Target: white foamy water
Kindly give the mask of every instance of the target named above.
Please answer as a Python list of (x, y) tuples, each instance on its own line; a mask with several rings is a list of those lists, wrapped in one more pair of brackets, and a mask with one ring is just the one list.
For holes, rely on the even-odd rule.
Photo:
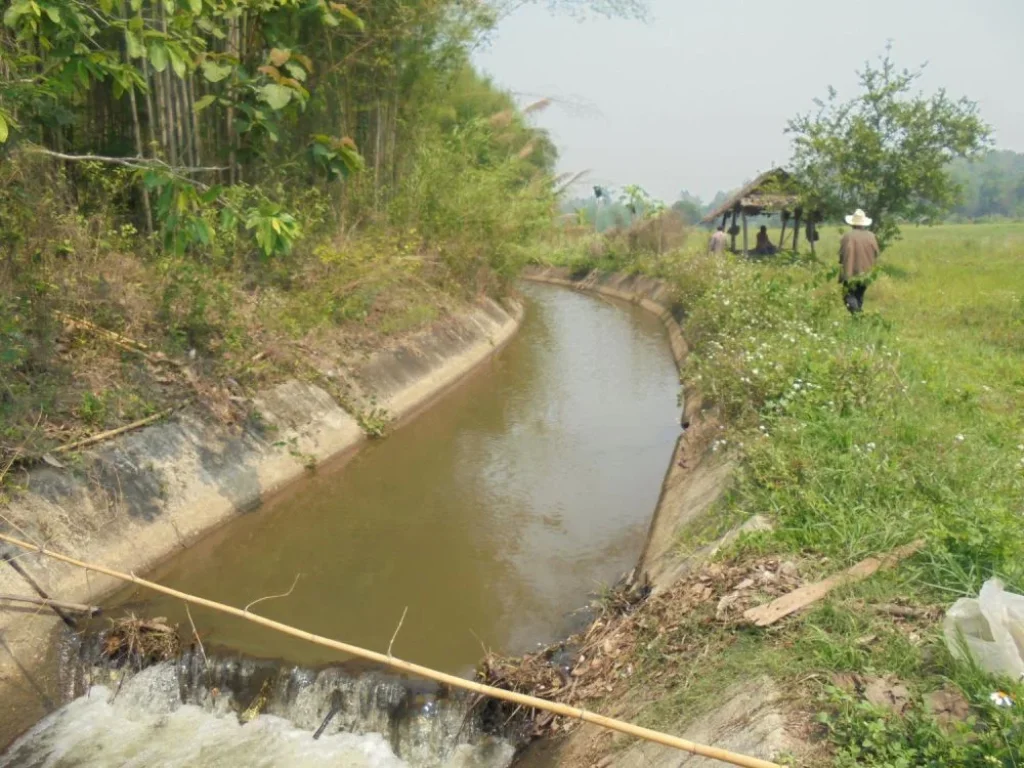
[(283, 719), (266, 714), (243, 726), (234, 715), (210, 713), (194, 705), (182, 705), (170, 712), (139, 709), (111, 700), (112, 691), (99, 685), (37, 725), (0, 760), (0, 766), (15, 768), (70, 768), (75, 765), (96, 768), (173, 768), (188, 766), (270, 768), (319, 768), (323, 766), (350, 766), (354, 768), (396, 768), (407, 765), (396, 757), (381, 735), (334, 734), (314, 740), (310, 732), (298, 729)]
[(388, 741), (379, 733), (331, 732), (314, 741), (312, 732), (281, 717), (265, 714), (242, 726), (236, 714), (225, 706), (208, 708), (182, 703), (173, 666), (167, 665), (146, 670), (126, 681), (120, 691), (100, 685), (93, 686), (87, 695), (75, 699), (37, 724), (0, 757), (0, 768), (193, 768), (327, 768), (394, 768), (427, 764), (452, 768), (500, 768), (509, 764), (515, 750), (505, 741), (487, 739), (473, 747), (463, 743), (444, 755), (433, 754), (424, 762), (408, 763), (397, 757)]

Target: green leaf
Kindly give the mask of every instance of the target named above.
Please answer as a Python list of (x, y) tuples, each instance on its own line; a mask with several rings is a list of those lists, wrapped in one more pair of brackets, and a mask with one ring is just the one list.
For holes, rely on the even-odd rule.
[(365, 25), (362, 19), (349, 9), (345, 4), (339, 3), (331, 3), (332, 7), (344, 18), (355, 25), (361, 32), (365, 29)]
[(126, 31), (125, 36), (127, 52), (130, 58), (144, 58), (146, 54), (145, 48), (141, 40), (133, 32)]
[(60, 24), (61, 20), (60, 9), (52, 6), (46, 5), (48, 6), (42, 6), (42, 8), (46, 13), (50, 19), (54, 24)]
[(284, 65), (286, 70), (292, 77), (300, 82), (304, 82), (307, 77), (307, 73), (302, 66), (292, 61), (289, 61)]
[(207, 94), (195, 102), (194, 107), (195, 112), (198, 113), (213, 103), (217, 98), (215, 94)]
[(189, 4), (191, 11), (194, 15), (198, 15), (202, 13), (203, 8), (203, 4), (202, 0), (189, 0)]
[(200, 197), (201, 202), (208, 204), (216, 201), (223, 191), (223, 187), (220, 185), (214, 185), (204, 192)]
[(203, 74), (206, 80), (212, 83), (220, 82), (230, 75), (234, 68), (229, 64), (220, 64), (212, 60), (206, 59), (201, 66)]
[(166, 68), (168, 64), (168, 50), (162, 42), (156, 41), (152, 41), (149, 47), (149, 59), (154, 68), (158, 72), (163, 72)]
[(218, 39), (225, 39), (226, 35), (213, 21), (208, 18), (202, 16), (195, 20), (196, 27)]
[(180, 79), (184, 79), (187, 71), (186, 64), (180, 53), (173, 48), (168, 48), (168, 50), (172, 67), (175, 73)]
[(143, 4), (143, 0), (131, 0), (130, 5), (132, 11), (138, 13), (141, 9)]
[(4, 143), (7, 141), (9, 134), (9, 127), (4, 115), (0, 114), (0, 144)]
[(16, 2), (11, 5), (4, 14), (3, 20), (5, 25), (12, 28), (16, 26), (20, 17), (24, 15), (33, 13), (33, 8), (31, 4), (28, 0), (21, 0), (20, 2)]
[(268, 104), (273, 110), (282, 110), (292, 99), (293, 91), (287, 87), (272, 83), (259, 87), (259, 92), (260, 98)]

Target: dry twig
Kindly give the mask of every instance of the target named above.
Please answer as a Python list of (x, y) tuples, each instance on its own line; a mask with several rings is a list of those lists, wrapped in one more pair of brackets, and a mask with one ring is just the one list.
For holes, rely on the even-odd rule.
[(287, 597), (291, 595), (301, 574), (297, 573), (290, 588), (287, 592), (279, 594), (261, 597), (247, 604), (243, 610), (247, 613), (252, 606), (258, 603), (266, 600)]

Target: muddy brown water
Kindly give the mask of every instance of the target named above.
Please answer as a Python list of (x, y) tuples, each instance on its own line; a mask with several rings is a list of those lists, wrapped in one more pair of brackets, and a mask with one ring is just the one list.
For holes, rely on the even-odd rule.
[[(267, 595), (291, 594), (255, 604), (252, 611), (312, 632), (385, 652), (404, 612), (393, 655), (455, 673), (467, 673), (481, 657), (483, 647), (519, 653), (564, 633), (573, 610), (634, 565), (641, 550), (675, 439), (678, 435), (677, 376), (660, 321), (636, 307), (546, 286), (526, 285), (526, 317), (518, 335), (488, 363), (422, 415), (381, 441), (373, 442), (341, 466), (324, 468), (257, 510), (239, 518), (163, 565), (151, 577), (172, 587), (240, 607)], [(337, 653), (195, 606), (190, 613), (205, 643), (306, 665), (337, 661)], [(112, 604), (189, 626), (182, 602), (126, 590)]]

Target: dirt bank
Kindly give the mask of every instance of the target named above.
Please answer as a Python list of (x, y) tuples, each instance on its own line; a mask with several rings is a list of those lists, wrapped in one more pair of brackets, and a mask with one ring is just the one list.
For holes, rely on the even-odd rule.
[[(125, 571), (142, 572), (237, 515), (250, 510), (308, 470), (358, 448), (366, 439), (359, 422), (387, 417), (395, 424), (408, 420), (507, 342), (519, 327), (523, 308), (511, 302), (507, 308), (489, 300), (358, 361), (316, 360), (316, 366), (326, 380), (336, 384), (353, 413), (346, 411), (328, 391), (307, 381), (291, 379), (255, 397), (257, 418), (232, 431), (186, 410), (161, 423), (136, 430), (63, 460), (65, 466), (40, 466), (15, 480), (22, 489), (3, 513), (5, 530), (69, 554)], [(0, 618), (0, 745), (40, 718), (59, 698), (54, 664), (45, 664), (51, 649), (47, 639), (57, 623), (51, 613), (4, 608)], [(69, 602), (95, 603), (116, 584), (35, 556), (22, 556), (17, 561), (51, 594)], [(0, 593), (26, 594), (30, 589), (11, 568), (0, 569)]]

